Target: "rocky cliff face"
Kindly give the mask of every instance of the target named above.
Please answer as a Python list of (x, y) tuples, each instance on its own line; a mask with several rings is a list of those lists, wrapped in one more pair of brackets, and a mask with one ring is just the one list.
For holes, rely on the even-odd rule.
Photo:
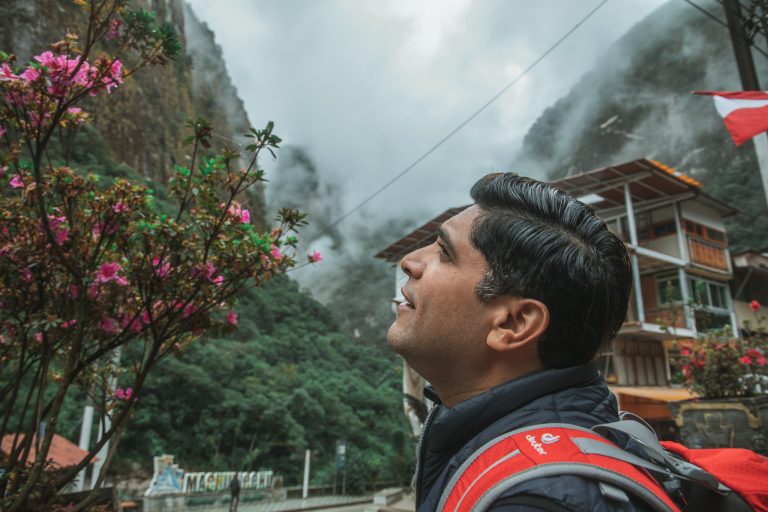
[[(751, 144), (736, 148), (731, 141), (709, 97), (690, 94), (697, 90), (740, 90), (741, 86), (727, 29), (683, 2), (673, 1), (666, 4), (636, 25), (607, 51), (599, 67), (588, 74), (564, 97), (543, 113), (526, 135), (521, 153), (515, 159), (513, 167), (525, 173), (543, 170), (547, 176), (554, 178), (643, 157), (655, 158), (702, 181), (706, 191), (741, 209), (743, 213), (728, 220), (732, 248), (763, 247), (768, 237), (765, 200)], [(721, 14), (722, 6), (713, 0), (701, 2), (710, 12)]]
[[(176, 60), (163, 67), (145, 69), (130, 78), (108, 97), (100, 97), (85, 107), (93, 113), (93, 123), (108, 149), (109, 158), (117, 164), (124, 163), (145, 177), (162, 182), (166, 180), (175, 163), (184, 164), (186, 150), (181, 143), (185, 136), (184, 123), (188, 118), (205, 117), (214, 124), (215, 132), (214, 144), (236, 146), (229, 139), (244, 133), (250, 125), (242, 103), (226, 71), (220, 47), (215, 43), (214, 34), (198, 20), (183, 0), (140, 0), (133, 5), (157, 12), (158, 20), (174, 25), (183, 47), (183, 52)], [(24, 62), (70, 31), (78, 31), (85, 25), (82, 10), (72, 2), (56, 0), (42, 0), (35, 2), (24, 0), (4, 0), (0, 20), (0, 49), (16, 53), (20, 62)], [(258, 190), (251, 199), (257, 203), (256, 212), (263, 202), (263, 191)]]

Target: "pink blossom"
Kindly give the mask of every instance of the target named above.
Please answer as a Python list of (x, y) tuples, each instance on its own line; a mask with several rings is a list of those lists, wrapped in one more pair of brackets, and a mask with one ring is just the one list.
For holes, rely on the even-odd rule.
[(112, 207), (114, 213), (120, 214), (129, 211), (129, 207), (125, 203), (119, 202)]
[(227, 315), (227, 322), (233, 326), (237, 326), (238, 324), (238, 316), (236, 312), (230, 310)]
[(30, 66), (23, 72), (18, 76), (28, 83), (37, 80), (40, 76), (40, 71)]
[(149, 324), (151, 321), (150, 315), (148, 311), (147, 310), (143, 310), (140, 315), (140, 317), (141, 321), (145, 324)]
[(123, 22), (119, 19), (112, 19), (110, 22), (110, 28), (106, 36), (106, 40), (111, 40), (116, 38), (120, 36), (120, 28)]
[(98, 282), (93, 282), (88, 288), (87, 293), (89, 298), (93, 300), (94, 300), (98, 299), (100, 295), (100, 291)]
[(765, 366), (767, 361), (765, 356), (759, 356), (756, 361), (759, 366)]
[(125, 277), (119, 275), (118, 273), (121, 268), (118, 262), (106, 262), (100, 268), (95, 282), (104, 283), (114, 281), (121, 286), (125, 286), (129, 283)]
[(79, 290), (77, 286), (73, 285), (72, 285), (70, 289), (70, 293), (72, 298), (76, 300), (78, 298), (79, 294)]
[(76, 325), (77, 321), (76, 319), (71, 319), (73, 320), (65, 321), (62, 323), (62, 327), (63, 329), (67, 329)]
[(34, 57), (34, 61), (35, 60), (44, 66), (50, 67), (52, 66), (56, 66), (56, 59), (51, 51), (46, 51)]
[(61, 245), (68, 240), (69, 230), (65, 228), (64, 228), (55, 232), (55, 240), (58, 245)]
[(185, 307), (183, 312), (182, 314), (182, 318), (186, 318), (198, 311), (198, 309), (196, 305), (192, 303), (190, 303)]
[(41, 332), (37, 332), (35, 335), (35, 339), (37, 343), (42, 343), (43, 341), (43, 333)]
[(14, 176), (10, 181), (9, 183), (12, 188), (21, 188), (25, 186), (24, 182), (23, 181), (19, 175), (14, 175)]
[(49, 224), (52, 230), (54, 230), (58, 229), (60, 225), (67, 221), (65, 216), (60, 216), (48, 215), (48, 218)]
[(750, 357), (745, 355), (740, 358), (740, 362), (747, 365), (751, 364), (752, 361), (751, 361)]
[(100, 327), (102, 331), (108, 334), (113, 334), (119, 332), (119, 327), (117, 323), (113, 318), (109, 317), (104, 317), (100, 323)]
[(322, 261), (323, 258), (321, 254), (316, 250), (309, 254), (307, 256), (308, 260), (310, 263), (314, 263)]
[(224, 281), (224, 277), (222, 275), (218, 275), (211, 281), (218, 286), (220, 286), (222, 285)]
[(240, 213), (240, 222), (245, 224), (250, 223), (250, 214), (249, 210), (245, 209), (242, 209)]
[(105, 76), (102, 80), (106, 91), (110, 93), (112, 89), (123, 83), (122, 70), (122, 64), (120, 60), (116, 59), (111, 63), (109, 76)]
[(14, 74), (10, 66), (6, 63), (0, 64), (0, 81), (18, 80), (19, 76)]
[(170, 263), (163, 261), (159, 256), (155, 256), (152, 261), (153, 266), (155, 269), (155, 274), (160, 277), (165, 277), (169, 274), (170, 270)]
[(28, 282), (32, 281), (33, 277), (33, 276), (29, 268), (25, 268), (20, 271), (20, 275), (21, 279), (27, 282)]
[(760, 304), (757, 300), (751, 300), (749, 308), (750, 306), (751, 311), (755, 313), (759, 310), (761, 305)]
[(133, 394), (133, 391), (131, 387), (126, 387), (124, 395), (126, 400), (130, 400)]
[(120, 387), (118, 387), (115, 391), (115, 397), (121, 400), (125, 399), (125, 394), (124, 390)]
[(283, 256), (280, 251), (278, 246), (274, 245), (272, 245), (270, 252), (273, 258), (278, 260), (282, 258)]

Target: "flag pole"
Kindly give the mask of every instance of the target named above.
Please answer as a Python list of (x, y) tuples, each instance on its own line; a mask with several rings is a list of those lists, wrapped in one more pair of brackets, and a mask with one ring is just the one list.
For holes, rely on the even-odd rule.
[(752, 138), (754, 145), (756, 154), (762, 180), (763, 189), (766, 196), (766, 204), (768, 204), (768, 133), (761, 133)]

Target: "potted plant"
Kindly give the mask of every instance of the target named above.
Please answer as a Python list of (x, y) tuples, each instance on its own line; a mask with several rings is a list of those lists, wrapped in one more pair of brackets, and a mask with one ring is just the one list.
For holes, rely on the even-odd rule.
[(750, 306), (758, 322), (754, 330), (748, 323), (744, 339), (734, 339), (729, 326), (707, 332), (697, 340), (678, 340), (679, 355), (677, 365), (685, 385), (700, 397), (696, 399), (670, 403), (670, 409), (684, 443), (692, 448), (721, 447), (735, 447), (748, 448), (763, 454), (768, 454), (768, 361), (766, 356), (768, 345), (768, 335), (758, 314), (761, 305), (756, 301), (752, 301)]

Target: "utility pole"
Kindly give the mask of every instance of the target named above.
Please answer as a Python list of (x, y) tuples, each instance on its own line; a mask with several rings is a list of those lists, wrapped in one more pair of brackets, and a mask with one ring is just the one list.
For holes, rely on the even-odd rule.
[[(728, 25), (740, 78), (743, 90), (748, 91), (760, 90), (759, 82), (754, 62), (751, 48), (755, 36), (762, 26), (760, 20), (753, 19), (755, 13), (750, 13), (749, 17), (744, 17), (740, 0), (723, 0), (726, 19)], [(760, 133), (752, 139), (762, 180), (766, 201), (768, 203), (768, 134)], [(752, 27), (759, 27), (755, 31)], [(763, 16), (767, 13), (763, 12)]]

